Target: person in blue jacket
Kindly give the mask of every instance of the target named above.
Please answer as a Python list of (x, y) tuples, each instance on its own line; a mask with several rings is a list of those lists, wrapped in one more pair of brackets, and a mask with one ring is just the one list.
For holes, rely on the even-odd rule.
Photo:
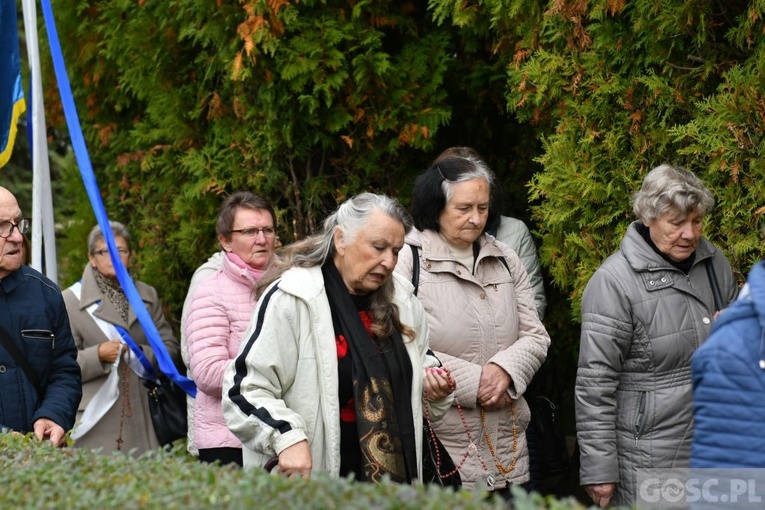
[(761, 261), (753, 267), (737, 300), (722, 313), (715, 323), (708, 339), (696, 352), (692, 361), (695, 430), (692, 444), (691, 468), (765, 468), (765, 377), (765, 261)]
[[(40, 440), (48, 440), (57, 446), (65, 445), (65, 432), (72, 428), (81, 395), (81, 372), (76, 360), (77, 354), (60, 289), (50, 280), (37, 271), (22, 264), (23, 258), (23, 235), (28, 231), (30, 221), (24, 218), (14, 195), (7, 188), (0, 187), (0, 334), (5, 338), (0, 344), (0, 432), (32, 433)], [(7, 341), (25, 359), (32, 373), (28, 374), (6, 346)]]

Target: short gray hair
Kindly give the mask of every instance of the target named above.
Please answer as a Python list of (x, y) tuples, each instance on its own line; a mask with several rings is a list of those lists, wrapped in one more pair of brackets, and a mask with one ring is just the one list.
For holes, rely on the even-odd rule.
[[(109, 221), (112, 230), (115, 238), (122, 237), (126, 242), (129, 249), (131, 244), (131, 236), (124, 224), (116, 221)], [(88, 251), (90, 255), (94, 253), (96, 244), (104, 238), (100, 225), (96, 224), (89, 233), (88, 238)]]
[(651, 223), (669, 211), (676, 213), (678, 217), (683, 218), (695, 210), (702, 218), (714, 207), (714, 198), (712, 193), (694, 173), (682, 167), (663, 164), (653, 169), (647, 174), (639, 191), (633, 195), (633, 213), (645, 224)]

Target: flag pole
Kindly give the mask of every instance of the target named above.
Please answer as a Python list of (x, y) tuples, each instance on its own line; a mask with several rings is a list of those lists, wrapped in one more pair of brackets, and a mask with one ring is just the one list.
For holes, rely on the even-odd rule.
[[(57, 283), (57, 263), (51, 187), (45, 114), (43, 97), (37, 23), (36, 0), (22, 0), (22, 4), (31, 82), (31, 110), (33, 175), (32, 224), (32, 255), (31, 266), (44, 274), (53, 281)], [(43, 265), (43, 246), (44, 250), (44, 268)]]

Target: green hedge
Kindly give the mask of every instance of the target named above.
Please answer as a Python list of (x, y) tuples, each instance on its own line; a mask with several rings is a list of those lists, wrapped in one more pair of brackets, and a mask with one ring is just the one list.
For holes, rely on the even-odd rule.
[[(170, 451), (156, 451), (136, 459), (123, 454), (100, 455), (91, 451), (71, 448), (57, 449), (32, 437), (15, 434), (0, 434), (0, 470), (3, 489), (0, 493), (0, 508), (30, 509), (155, 508), (164, 510), (198, 508), (245, 509), (299, 509), (312, 508), (331, 509), (477, 509), (506, 508), (505, 502), (498, 500), (487, 501), (483, 493), (466, 491), (455, 493), (435, 487), (414, 487), (385, 483), (380, 485), (360, 484), (344, 479), (317, 478), (292, 480), (260, 471), (248, 471), (199, 463), (186, 453), (182, 445)], [(518, 488), (514, 506), (519, 509), (580, 509), (585, 508), (573, 500), (546, 500), (537, 494), (530, 495)]]

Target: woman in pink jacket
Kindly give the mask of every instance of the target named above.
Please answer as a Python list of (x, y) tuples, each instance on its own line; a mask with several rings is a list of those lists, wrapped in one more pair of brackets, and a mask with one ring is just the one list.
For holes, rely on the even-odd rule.
[(229, 363), (234, 359), (256, 303), (253, 293), (253, 287), (273, 257), (276, 237), (276, 218), (272, 206), (265, 200), (248, 192), (238, 192), (231, 195), (223, 202), (217, 218), (216, 233), (225, 254), (222, 267), (199, 285), (193, 296), (186, 321), (185, 335), (188, 348), (190, 375), (198, 386), (194, 423), (194, 437), (200, 460), (206, 462), (234, 463), (242, 466), (242, 444), (229, 430), (223, 416), (221, 401), (223, 374)]

